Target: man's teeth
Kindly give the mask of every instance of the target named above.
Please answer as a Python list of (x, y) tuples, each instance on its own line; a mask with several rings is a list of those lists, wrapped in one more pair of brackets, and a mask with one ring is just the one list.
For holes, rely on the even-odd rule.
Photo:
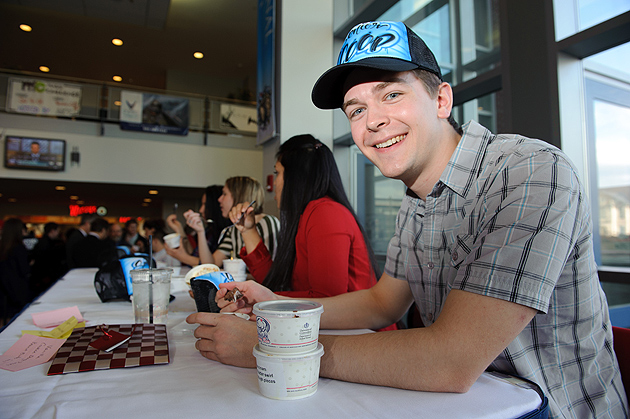
[(385, 142), (375, 145), (376, 148), (385, 148), (390, 146), (401, 141), (405, 137), (404, 135), (400, 135), (400, 136), (395, 137)]

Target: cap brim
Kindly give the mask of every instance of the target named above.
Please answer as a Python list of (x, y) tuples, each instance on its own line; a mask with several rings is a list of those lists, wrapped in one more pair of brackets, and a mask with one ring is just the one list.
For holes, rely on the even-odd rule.
[(383, 57), (374, 57), (355, 62), (338, 65), (328, 70), (318, 79), (313, 88), (312, 93), (312, 101), (317, 108), (324, 109), (330, 109), (341, 108), (345, 93), (344, 88), (344, 84), (350, 72), (357, 68), (363, 68), (378, 69), (396, 72), (413, 70), (419, 67), (416, 64), (395, 58)]

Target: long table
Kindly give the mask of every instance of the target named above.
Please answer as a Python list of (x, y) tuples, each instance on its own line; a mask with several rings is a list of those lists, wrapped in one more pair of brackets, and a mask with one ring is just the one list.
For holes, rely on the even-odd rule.
[[(195, 308), (194, 301), (189, 297), (185, 288), (172, 289), (176, 298), (170, 305), (167, 328), (171, 360), (170, 364), (85, 372), (46, 376), (51, 362), (17, 372), (0, 370), (0, 418), (108, 418), (112, 417), (165, 418), (249, 417), (254, 418), (381, 418), (385, 417), (410, 418), (514, 418), (538, 408), (542, 400), (534, 390), (522, 387), (485, 372), (466, 394), (435, 393), (403, 390), (386, 387), (365, 385), (320, 378), (317, 392), (310, 397), (291, 401), (281, 401), (264, 398), (259, 392), (256, 370), (225, 365), (203, 358), (195, 348), (194, 325), (188, 325), (184, 320)], [(93, 280), (96, 269), (77, 269), (70, 272), (30, 306), (0, 334), (0, 352), (4, 352), (20, 338), (22, 330), (36, 330), (30, 314), (77, 305), (89, 326), (103, 324), (133, 324), (133, 310), (130, 302), (115, 302), (101, 303), (94, 289)]]

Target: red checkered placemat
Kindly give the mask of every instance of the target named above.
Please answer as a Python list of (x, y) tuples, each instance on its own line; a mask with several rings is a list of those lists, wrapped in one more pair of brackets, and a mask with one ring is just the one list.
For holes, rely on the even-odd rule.
[(109, 352), (101, 351), (88, 345), (104, 335), (98, 326), (75, 329), (70, 336), (58, 351), (46, 375), (51, 375), (107, 369), (134, 367), (147, 365), (168, 364), (170, 360), (166, 325), (160, 324), (127, 324), (125, 325), (108, 325), (109, 330), (113, 330), (132, 337), (128, 342)]

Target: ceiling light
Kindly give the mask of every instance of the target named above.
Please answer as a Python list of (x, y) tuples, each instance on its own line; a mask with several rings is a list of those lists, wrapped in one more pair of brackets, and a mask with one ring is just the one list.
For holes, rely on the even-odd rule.
[(0, 193), (0, 197), (4, 196), (2, 195), (4, 194)]
[(150, 205), (147, 203), (143, 203), (142, 205), (143, 207), (147, 207)]
[(31, 32), (32, 30), (31, 26), (30, 26), (26, 24), (22, 24), (18, 27), (20, 27), (20, 29), (26, 32)]
[(85, 202), (82, 200), (80, 200), (76, 202), (78, 205), (83, 205)]
[(113, 45), (117, 46), (121, 46), (123, 45), (123, 41), (121, 39), (115, 38), (113, 39), (111, 40), (113, 41), (111, 41)]
[(150, 190), (147, 192), (151, 195), (157, 195), (158, 193), (158, 191), (156, 190)]
[(122, 81), (122, 77), (117, 75), (115, 75), (114, 77), (113, 75), (113, 80), (117, 82), (121, 82)]
[(69, 199), (74, 200), (78, 200), (79, 198), (78, 196), (72, 195), (74, 196), (70, 196)]
[(146, 203), (150, 203), (152, 200), (149, 198), (145, 198), (144, 201)]
[(17, 199), (15, 198), (10, 198), (9, 197), (8, 202), (12, 202), (13, 203), (17, 202)]
[(198, 51), (194, 53), (193, 56), (198, 59), (202, 59), (204, 56), (205, 55), (201, 52)]
[(115, 102), (114, 100), (114, 105), (120, 107), (121, 105), (121, 101), (117, 100)]
[(48, 72), (51, 70), (48, 67), (44, 66), (40, 66), (39, 69), (40, 71), (44, 72)]
[(63, 191), (66, 190), (66, 187), (62, 185), (57, 185), (59, 186), (55, 186), (55, 189), (59, 191)]

